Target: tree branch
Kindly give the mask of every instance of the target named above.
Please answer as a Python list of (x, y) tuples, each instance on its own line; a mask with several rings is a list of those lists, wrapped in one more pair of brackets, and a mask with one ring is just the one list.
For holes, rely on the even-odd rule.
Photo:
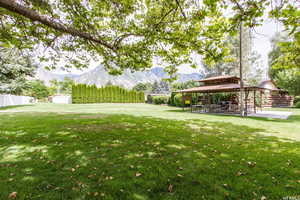
[(179, 2), (179, 0), (176, 0), (176, 2), (178, 6), (179, 7), (182, 14), (185, 19), (186, 19), (186, 16)]
[(237, 0), (232, 0), (232, 1), (238, 8), (240, 10), (242, 15), (244, 15), (244, 11), (245, 12), (241, 5), (239, 4)]
[(118, 48), (120, 43), (125, 39), (130, 36), (144, 37), (143, 36), (145, 35), (132, 33), (126, 33), (128, 34), (124, 34), (120, 36), (115, 39), (114, 43), (113, 43), (115, 48)]
[(175, 8), (171, 8), (168, 12), (165, 13), (158, 23), (154, 24), (154, 28), (157, 28), (169, 14), (174, 10), (175, 10)]
[(46, 16), (42, 15), (39, 13), (31, 9), (17, 3), (16, 0), (0, 0), (0, 7), (4, 8), (10, 11), (18, 14), (33, 21), (37, 21), (51, 28), (55, 29), (55, 30), (63, 33), (67, 33), (73, 36), (82, 38), (83, 39), (97, 43), (105, 47), (114, 51), (116, 50), (115, 47), (105, 41), (103, 38), (99, 37), (95, 37), (89, 34), (90, 33), (83, 32), (72, 27), (65, 25), (61, 23), (55, 22), (55, 20)]

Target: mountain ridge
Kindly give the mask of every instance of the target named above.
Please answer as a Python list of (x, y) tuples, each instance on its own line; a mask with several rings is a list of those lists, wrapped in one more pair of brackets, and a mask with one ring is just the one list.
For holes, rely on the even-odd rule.
[[(167, 73), (164, 71), (162, 67), (157, 67), (147, 70), (143, 71), (131, 72), (130, 70), (126, 70), (120, 75), (115, 76), (108, 73), (102, 65), (100, 65), (95, 68), (79, 75), (75, 74), (56, 74), (42, 68), (38, 68), (36, 78), (44, 81), (47, 86), (51, 85), (50, 81), (54, 79), (61, 81), (66, 77), (73, 79), (77, 83), (81, 83), (90, 85), (94, 84), (98, 87), (104, 86), (109, 82), (115, 85), (118, 85), (130, 89), (139, 83), (153, 83), (156, 81), (160, 81), (168, 77)], [(175, 82), (185, 82), (191, 80), (198, 80), (204, 77), (199, 73), (193, 73), (189, 74), (181, 73), (177, 73), (179, 79)]]

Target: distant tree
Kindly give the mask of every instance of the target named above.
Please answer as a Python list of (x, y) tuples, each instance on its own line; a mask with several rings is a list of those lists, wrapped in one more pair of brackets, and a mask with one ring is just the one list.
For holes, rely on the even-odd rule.
[(112, 86), (114, 84), (109, 80), (106, 84), (106, 86)]
[[(290, 65), (286, 66), (277, 59), (280, 59), (286, 56), (286, 51), (283, 47), (282, 44), (286, 42), (289, 42), (289, 38), (286, 35), (277, 33), (271, 40), (272, 48), (272, 49), (268, 56), (269, 58), (269, 67), (270, 65), (269, 74), (271, 78), (271, 79), (275, 81), (278, 87), (288, 91), (290, 94), (296, 96), (296, 95), (300, 95), (300, 62), (296, 63), (293, 62), (295, 61), (291, 61)], [(294, 59), (294, 56), (293, 58), (290, 59)]]
[(57, 79), (54, 79), (50, 81), (50, 85), (49, 90), (51, 96), (56, 95), (54, 94), (58, 94), (60, 93), (59, 91), (60, 87), (59, 82)]
[(72, 90), (72, 86), (75, 84), (74, 80), (70, 79), (72, 78), (66, 77), (65, 77), (63, 81), (59, 82), (59, 86), (60, 86), (59, 88), (61, 93), (64, 94), (71, 94)]
[(42, 99), (47, 98), (50, 94), (49, 88), (45, 85), (43, 81), (39, 80), (32, 80), (27, 82), (27, 87), (23, 93), (28, 96), (30, 96), (34, 97), (38, 99)]
[(276, 75), (276, 76), (275, 80), (278, 87), (284, 89), (288, 91), (290, 95), (296, 96), (300, 95), (300, 70), (298, 69), (285, 69), (287, 70), (279, 71)]
[(51, 86), (49, 87), (50, 95), (59, 94), (71, 94), (72, 90), (72, 86), (76, 83), (71, 78), (67, 77), (65, 77), (63, 81), (59, 81), (56, 79), (51, 80), (50, 82)]
[[(206, 77), (218, 76), (223, 75), (238, 75), (239, 73), (239, 40), (240, 40), (238, 35), (234, 36), (228, 36), (224, 44), (228, 49), (228, 58), (227, 62), (221, 61), (222, 62), (218, 62), (213, 66), (209, 66), (204, 63), (201, 64), (204, 66), (204, 72), (206, 75)], [(247, 28), (243, 27), (243, 49), (244, 55), (249, 55), (250, 53), (251, 40), (250, 37), (250, 32), (249, 28)], [(249, 66), (247, 61), (248, 57), (243, 58), (244, 64), (244, 72), (245, 74), (249, 71)]]
[(35, 73), (35, 71), (37, 67), (33, 62), (28, 54), (25, 53), (15, 49), (9, 48), (4, 48), (0, 46), (0, 93), (21, 94), (23, 89), (25, 89), (26, 85), (26, 79), (29, 77), (33, 77)]
[(172, 91), (176, 91), (186, 89), (196, 87), (200, 85), (195, 81), (191, 80), (189, 81), (188, 81), (181, 83), (177, 82), (179, 83), (173, 83), (172, 86)]
[(146, 92), (147, 91), (151, 91), (152, 87), (152, 84), (150, 83), (140, 83), (136, 84), (133, 88), (133, 90), (137, 91), (141, 91)]
[(250, 55), (248, 62), (249, 60), (249, 66), (251, 66), (246, 77), (246, 83), (253, 86), (257, 85), (263, 80), (264, 76), (266, 73), (266, 71), (264, 70), (261, 58), (261, 55), (256, 52), (257, 51), (252, 51), (251, 56)]
[[(286, 68), (284, 69), (291, 68), (296, 68), (300, 69), (300, 41), (292, 40), (288, 41), (278, 43), (278, 44), (280, 47), (281, 55), (274, 61), (273, 66), (273, 67), (278, 68)], [(300, 31), (299, 33), (299, 39), (300, 37)]]
[(271, 39), (271, 50), (268, 55), (268, 63), (270, 67), (269, 70), (269, 75), (271, 79), (275, 79), (278, 72), (283, 71), (284, 69), (280, 67), (275, 67), (276, 62), (277, 58), (279, 58), (282, 54), (280, 47), (278, 44), (284, 41), (287, 41), (288, 39), (288, 37), (283, 33), (276, 33)]
[[(246, 83), (251, 84), (256, 84), (261, 81), (263, 73), (263, 67), (261, 63), (261, 57), (257, 52), (252, 50), (252, 42), (251, 40), (252, 34), (249, 28), (243, 27), (242, 35), (243, 47), (242, 45), (243, 57), (242, 61), (243, 63), (243, 79)], [(206, 77), (218, 76), (223, 75), (230, 75), (239, 76), (239, 70), (240, 66), (239, 61), (240, 50), (239, 43), (240, 40), (238, 36), (228, 36), (226, 41), (224, 45), (228, 48), (228, 58), (225, 63), (224, 61), (218, 62), (213, 66), (208, 66), (202, 63)]]
[(162, 80), (161, 81), (157, 82), (159, 81), (155, 81), (152, 85), (151, 92), (156, 94), (169, 93), (170, 91), (170, 89), (169, 82)]
[(166, 93), (170, 91), (169, 83), (165, 81), (163, 81), (163, 80), (159, 82), (160, 91), (163, 93)]
[(158, 93), (156, 94), (160, 93), (160, 89), (159, 84), (157, 81), (155, 81), (152, 86), (152, 88), (151, 92), (154, 93)]

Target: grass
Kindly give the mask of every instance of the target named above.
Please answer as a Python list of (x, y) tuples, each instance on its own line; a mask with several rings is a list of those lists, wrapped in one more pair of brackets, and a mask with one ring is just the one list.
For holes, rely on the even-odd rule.
[(17, 192), (17, 199), (134, 199), (138, 200), (157, 199), (263, 199), (282, 199), (286, 197), (296, 197), (300, 195), (300, 109), (292, 109), (293, 115), (287, 120), (280, 120), (197, 114), (188, 113), (176, 108), (139, 104), (101, 104), (77, 105), (37, 104), (37, 105), (6, 108), (0, 111), (0, 199), (7, 199), (12, 192)]

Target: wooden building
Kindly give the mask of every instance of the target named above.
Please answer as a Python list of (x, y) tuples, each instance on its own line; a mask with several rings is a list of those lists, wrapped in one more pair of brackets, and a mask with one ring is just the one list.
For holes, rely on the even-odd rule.
[(269, 80), (267, 80), (262, 82), (257, 86), (265, 89), (263, 95), (262, 107), (289, 107), (293, 106), (293, 97), (288, 95), (288, 92), (278, 88), (273, 81)]

